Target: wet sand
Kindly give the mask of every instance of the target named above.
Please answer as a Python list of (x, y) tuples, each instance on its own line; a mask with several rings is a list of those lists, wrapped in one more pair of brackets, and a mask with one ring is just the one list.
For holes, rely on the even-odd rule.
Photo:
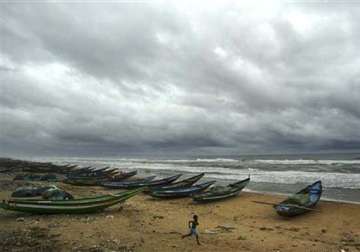
[[(0, 210), (0, 246), (6, 251), (300, 251), (360, 251), (360, 205), (352, 204), (321, 201), (317, 206), (317, 210), (295, 218), (285, 218), (278, 216), (271, 206), (257, 204), (252, 201), (278, 202), (285, 197), (242, 192), (238, 197), (229, 200), (208, 204), (194, 204), (190, 198), (171, 200), (155, 200), (144, 194), (137, 195), (122, 205), (115, 206), (100, 213), (85, 215), (34, 215)], [(110, 192), (99, 187), (80, 187), (57, 183), (56, 184), (76, 196), (91, 195)], [(200, 224), (199, 229), (201, 246), (197, 245), (194, 237), (181, 239), (181, 235), (188, 232), (187, 223), (193, 214), (198, 214)], [(6, 189), (2, 185), (0, 199), (6, 199), (11, 193), (13, 188)], [(9, 187), (10, 178), (2, 176), (0, 183)]]

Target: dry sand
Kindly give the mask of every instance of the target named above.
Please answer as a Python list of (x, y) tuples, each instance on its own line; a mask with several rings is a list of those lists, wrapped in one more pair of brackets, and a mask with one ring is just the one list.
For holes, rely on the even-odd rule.
[[(185, 251), (360, 251), (360, 205), (320, 201), (316, 211), (294, 218), (281, 218), (270, 206), (253, 203), (254, 200), (269, 202), (278, 202), (285, 197), (242, 192), (238, 197), (220, 202), (208, 204), (194, 204), (190, 198), (171, 200), (155, 200), (148, 196), (143, 194), (135, 196), (121, 206), (116, 206), (101, 213), (86, 215), (32, 215), (0, 210), (0, 248), (6, 251)], [(200, 224), (199, 229), (201, 246), (197, 245), (194, 237), (181, 239), (181, 234), (188, 233), (187, 224), (193, 213), (198, 215)], [(77, 187), (58, 183), (58, 185), (77, 196), (97, 194), (107, 192), (99, 187)], [(7, 186), (8, 190), (2, 186), (0, 195), (0, 199), (6, 199), (13, 189), (9, 184), (9, 178), (2, 178), (1, 184)]]

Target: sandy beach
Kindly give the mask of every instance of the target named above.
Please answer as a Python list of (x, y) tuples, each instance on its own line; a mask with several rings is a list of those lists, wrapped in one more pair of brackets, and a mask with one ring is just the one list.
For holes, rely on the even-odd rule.
[[(321, 201), (315, 211), (292, 219), (279, 217), (271, 206), (257, 204), (252, 201), (279, 202), (285, 196), (259, 194), (242, 192), (238, 197), (220, 202), (208, 204), (194, 204), (190, 198), (171, 200), (156, 200), (144, 194), (137, 195), (122, 205), (115, 206), (100, 213), (88, 215), (32, 215), (0, 210), (0, 245), (4, 251), (342, 251), (360, 251), (360, 205), (354, 204)], [(70, 192), (76, 196), (95, 195), (110, 192), (100, 187), (84, 187), (72, 186), (61, 183), (55, 183), (60, 187)], [(193, 214), (198, 214), (200, 224), (199, 229), (201, 246), (197, 245), (194, 237), (181, 239), (181, 235), (188, 232), (187, 223)], [(7, 175), (2, 175), (0, 199), (7, 199), (17, 184), (11, 181), (12, 177)]]

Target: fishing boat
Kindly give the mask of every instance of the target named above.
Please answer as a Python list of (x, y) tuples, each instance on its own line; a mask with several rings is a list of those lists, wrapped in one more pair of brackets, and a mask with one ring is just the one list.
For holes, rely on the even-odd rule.
[(105, 202), (115, 197), (124, 196), (128, 195), (129, 194), (136, 190), (132, 190), (134, 191), (128, 191), (112, 194), (99, 195), (95, 196), (85, 197), (75, 199), (67, 200), (51, 200), (20, 198), (12, 198), (8, 200), (9, 203), (24, 204), (29, 204), (48, 205), (68, 205), (66, 206), (75, 205), (84, 205), (92, 203), (98, 203)]
[(72, 172), (67, 175), (67, 177), (71, 178), (74, 177), (98, 177), (111, 175), (113, 173), (117, 172), (117, 168), (108, 169), (111, 167), (98, 168), (86, 167), (84, 168), (77, 170), (79, 171)]
[(89, 166), (85, 167), (77, 168), (79, 167), (75, 168), (73, 168), (68, 174), (68, 176), (71, 175), (79, 174), (84, 173), (90, 172), (94, 170), (96, 168), (90, 167), (92, 166)]
[(140, 187), (140, 185), (148, 182), (154, 179), (157, 176), (150, 176), (148, 177), (147, 177), (139, 179), (135, 179), (123, 181), (105, 181), (100, 183), (101, 186), (109, 188), (118, 189), (125, 189), (133, 187)]
[(95, 178), (79, 177), (72, 177), (68, 178), (67, 177), (64, 181), (63, 179), (63, 183), (79, 186), (95, 186), (101, 184), (102, 181), (106, 181), (105, 180), (104, 178), (99, 178), (93, 177)]
[(67, 164), (65, 165), (59, 165), (59, 167), (61, 167), (66, 170), (73, 171), (71, 170), (76, 170), (78, 166), (76, 165), (71, 164)]
[(49, 186), (42, 186), (36, 187), (32, 186), (24, 187), (18, 187), (11, 195), (11, 197), (16, 198), (24, 198), (35, 197), (39, 197), (45, 192), (50, 189), (54, 189), (57, 187), (53, 185)]
[(111, 178), (116, 175), (114, 174), (115, 175), (108, 174), (110, 175), (106, 175), (90, 176), (82, 175), (72, 176), (68, 176), (67, 175), (66, 180), (75, 180), (73, 181), (80, 180), (91, 180), (89, 181), (94, 180), (99, 180), (99, 181), (103, 180), (103, 181), (111, 179)]
[(43, 214), (80, 214), (91, 213), (101, 211), (107, 208), (123, 202), (128, 199), (134, 196), (142, 190), (142, 188), (127, 192), (126, 194), (122, 194), (115, 196), (103, 201), (91, 201), (87, 203), (81, 204), (66, 205), (43, 204), (39, 204), (31, 202), (22, 203), (14, 202), (4, 202), (0, 203), (0, 208), (7, 210), (24, 212), (28, 213)]
[(201, 173), (201, 174), (185, 179), (180, 181), (169, 184), (170, 185), (152, 187), (150, 190), (153, 191), (162, 191), (176, 189), (186, 188), (191, 186), (197, 182), (199, 180), (205, 175), (205, 173)]
[(209, 191), (203, 192), (193, 195), (193, 199), (195, 202), (199, 202), (201, 203), (217, 201), (227, 199), (238, 195), (242, 189), (246, 187), (248, 184), (250, 180), (250, 178), (249, 178), (230, 184), (224, 187), (225, 186), (216, 186), (210, 189)]
[(109, 181), (107, 180), (111, 179), (119, 174), (119, 172), (117, 168), (113, 168), (109, 170), (105, 170), (103, 169), (108, 169), (108, 167), (104, 167), (106, 168), (103, 168), (98, 171), (96, 170), (89, 173), (68, 174), (66, 178), (63, 182), (69, 184), (80, 186), (93, 186), (98, 185), (102, 182)]
[(185, 188), (171, 189), (168, 190), (152, 191), (150, 193), (151, 196), (159, 198), (179, 198), (184, 197), (191, 196), (197, 193), (201, 192), (205, 190), (217, 181), (210, 181), (204, 183)]
[(135, 176), (137, 174), (137, 170), (132, 171), (126, 172), (123, 171), (113, 175), (108, 181), (114, 182), (121, 181), (122, 181), (128, 178)]
[[(166, 185), (171, 183), (179, 178), (182, 174), (178, 174), (169, 177), (157, 180), (153, 180), (141, 181), (131, 181), (117, 182), (103, 183), (103, 186), (112, 188), (123, 189), (128, 189), (140, 187), (150, 187)], [(109, 185), (110, 183), (110, 187)]]
[(286, 199), (278, 204), (274, 205), (274, 208), (280, 216), (290, 217), (295, 216), (311, 211), (316, 205), (321, 198), (322, 190), (322, 185), (321, 181), (317, 181), (310, 185), (291, 196)]

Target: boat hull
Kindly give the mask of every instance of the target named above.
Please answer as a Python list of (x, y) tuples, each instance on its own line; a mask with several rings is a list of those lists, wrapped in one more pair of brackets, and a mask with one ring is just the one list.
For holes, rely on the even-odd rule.
[(15, 203), (7, 202), (9, 203), (4, 202), (0, 203), (0, 207), (6, 210), (23, 212), (37, 214), (81, 214), (98, 212), (115, 205), (121, 203), (130, 198), (134, 196), (141, 191), (141, 189), (137, 189), (125, 195), (118, 196), (114, 196), (114, 197), (104, 202), (92, 202), (87, 204), (81, 205), (45, 205), (30, 203)]
[(153, 191), (149, 194), (152, 196), (158, 198), (179, 198), (191, 196), (197, 193), (201, 192), (205, 190), (212, 185), (216, 181), (211, 181), (199, 185), (193, 186), (188, 188), (171, 190), (159, 191)]
[(121, 193), (102, 195), (92, 197), (88, 197), (76, 199), (68, 200), (52, 200), (30, 199), (19, 199), (13, 198), (8, 201), (9, 203), (22, 204), (27, 204), (48, 205), (59, 205), (70, 206), (85, 205), (94, 203), (103, 203), (115, 198), (116, 197), (124, 197), (133, 192), (135, 191), (133, 190), (134, 191), (119, 192)]
[(274, 206), (274, 208), (276, 211), (278, 215), (285, 217), (292, 217), (300, 215), (311, 211), (317, 204), (321, 197), (322, 191), (322, 186), (321, 181), (318, 181), (303, 189), (294, 195), (308, 195), (308, 198), (306, 203), (302, 204), (295, 205), (295, 204), (291, 202), (290, 197), (289, 198)]
[(103, 186), (112, 188), (123, 189), (132, 189), (142, 187), (148, 187), (150, 188), (156, 186), (166, 185), (171, 183), (179, 178), (182, 174), (179, 174), (166, 178), (158, 180), (154, 180), (150, 179), (143, 181), (138, 182), (134, 181), (135, 182), (127, 181), (126, 181), (122, 183), (121, 182), (117, 183), (103, 183)]
[(240, 193), (242, 189), (246, 187), (250, 181), (250, 177), (246, 179), (238, 182), (227, 186), (227, 190), (223, 192), (213, 192), (210, 190), (209, 192), (201, 193), (194, 195), (193, 198), (194, 201), (200, 203), (205, 203), (223, 200), (231, 198), (236, 196)]
[(194, 176), (184, 180), (169, 184), (169, 185), (162, 186), (158, 186), (150, 188), (150, 191), (164, 191), (168, 190), (181, 189), (190, 187), (194, 184), (204, 176), (204, 173), (201, 173), (201, 174)]

